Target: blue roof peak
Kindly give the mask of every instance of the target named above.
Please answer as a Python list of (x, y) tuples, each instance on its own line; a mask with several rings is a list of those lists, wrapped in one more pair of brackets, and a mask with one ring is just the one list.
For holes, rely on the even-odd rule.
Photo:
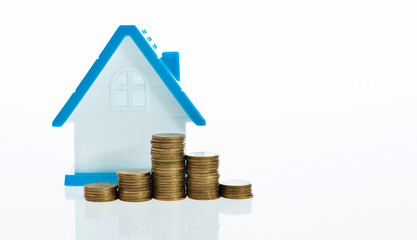
[(187, 114), (194, 123), (199, 126), (206, 126), (206, 121), (188, 97), (182, 90), (177, 81), (179, 78), (179, 57), (178, 60), (178, 69), (175, 65), (175, 60), (162, 61), (164, 59), (159, 59), (157, 55), (153, 50), (157, 48), (155, 44), (150, 45), (151, 41), (148, 40), (141, 34), (147, 34), (146, 30), (142, 30), (142, 33), (133, 25), (120, 25), (99, 56), (74, 92), (53, 121), (53, 127), (61, 127), (67, 120), (83, 98), (106, 65), (125, 37), (127, 36), (131, 37), (133, 41), (154, 69), (164, 83)]

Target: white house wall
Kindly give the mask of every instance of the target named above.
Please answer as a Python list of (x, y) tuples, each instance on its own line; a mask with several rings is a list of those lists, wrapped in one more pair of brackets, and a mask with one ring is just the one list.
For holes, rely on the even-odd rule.
[[(164, 84), (157, 74), (130, 38), (127, 36), (75, 110), (71, 117), (74, 123), (75, 147), (75, 172), (81, 173), (86, 172), (113, 172), (125, 168), (143, 168), (150, 169), (151, 165), (150, 154), (150, 142), (152, 134), (160, 132), (172, 132), (185, 133), (185, 123), (190, 120), (187, 115)], [(126, 68), (134, 68), (144, 75), (148, 99), (146, 110), (111, 110), (111, 83), (117, 73)]]

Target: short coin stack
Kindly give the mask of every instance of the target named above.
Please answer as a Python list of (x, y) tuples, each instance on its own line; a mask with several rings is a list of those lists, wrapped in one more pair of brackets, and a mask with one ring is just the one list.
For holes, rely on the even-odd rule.
[(140, 169), (126, 169), (117, 171), (119, 191), (119, 199), (123, 201), (132, 202), (140, 202), (147, 201), (152, 199), (151, 180), (150, 172), (148, 170)]
[(98, 183), (91, 183), (84, 185), (84, 196), (87, 201), (96, 202), (104, 202), (113, 201), (117, 199), (117, 185), (112, 183), (100, 182), (96, 182)]
[(158, 200), (162, 200), (171, 201), (185, 199), (185, 173), (184, 146), (185, 136), (184, 134), (168, 133), (162, 133), (160, 134), (153, 134), (151, 143), (152, 145), (151, 151), (152, 157), (152, 182), (154, 194), (154, 198)]
[(253, 197), (252, 192), (251, 186), (252, 186), (250, 182), (243, 180), (227, 180), (225, 181), (221, 181), (220, 184), (220, 192), (222, 196), (222, 197), (232, 199), (246, 199), (251, 198)]
[(216, 199), (220, 197), (219, 190), (219, 178), (220, 176), (218, 172), (219, 162), (219, 155), (215, 153), (205, 152), (194, 152), (186, 155), (187, 167), (186, 166), (187, 179), (186, 183), (187, 189), (187, 194), (189, 198), (199, 200), (209, 200)]

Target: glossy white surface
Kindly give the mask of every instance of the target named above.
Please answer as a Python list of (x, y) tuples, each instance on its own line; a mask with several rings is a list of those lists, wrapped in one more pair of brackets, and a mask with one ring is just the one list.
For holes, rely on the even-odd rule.
[(129, 203), (118, 201), (103, 203), (98, 203), (86, 202), (82, 198), (74, 201), (75, 215), (75, 233), (78, 239), (94, 239), (99, 237), (101, 239), (219, 239), (220, 229), (220, 220), (223, 215), (230, 216), (235, 216), (236, 221), (242, 216), (250, 214), (252, 210), (252, 199), (236, 201), (224, 199), (209, 201), (196, 201), (189, 199), (180, 201), (168, 202), (154, 200), (141, 203)]
[[(260, 174), (253, 177), (255, 198), (248, 200), (232, 200), (222, 199), (211, 201), (197, 201), (188, 199), (175, 202), (165, 202), (154, 200), (143, 203), (129, 203), (118, 201), (106, 203), (92, 203), (82, 200), (82, 187), (63, 188), (59, 173), (47, 174), (42, 178), (31, 174), (29, 169), (20, 171), (18, 176), (9, 174), (7, 179), (13, 179), (20, 176), (24, 180), (11, 182), (3, 187), (4, 193), (0, 210), (6, 227), (1, 231), (0, 235), (12, 239), (26, 239), (30, 238), (43, 239), (211, 239), (280, 239), (404, 239), (416, 238), (417, 210), (416, 206), (415, 175), (403, 171), (403, 175), (397, 172), (401, 169), (390, 166), (376, 167), (363, 164), (360, 171), (348, 167), (333, 174), (306, 171), (302, 170), (290, 173), (290, 169), (269, 171), (264, 169), (259, 170)], [(42, 180), (44, 182), (31, 182), (30, 179)], [(368, 173), (374, 168), (373, 174)]]

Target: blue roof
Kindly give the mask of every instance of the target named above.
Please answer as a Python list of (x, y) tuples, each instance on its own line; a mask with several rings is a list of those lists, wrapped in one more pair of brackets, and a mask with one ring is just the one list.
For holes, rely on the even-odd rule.
[(197, 126), (206, 126), (206, 121), (188, 97), (182, 90), (175, 78), (164, 63), (162, 59), (159, 59), (157, 55), (137, 28), (135, 25), (121, 25), (114, 34), (95, 62), (79, 85), (53, 121), (52, 126), (55, 127), (60, 127), (65, 123), (87, 92), (97, 78), (121, 43), (123, 39), (127, 36), (131, 37), (134, 42), (146, 58), (156, 72), (189, 117)]

